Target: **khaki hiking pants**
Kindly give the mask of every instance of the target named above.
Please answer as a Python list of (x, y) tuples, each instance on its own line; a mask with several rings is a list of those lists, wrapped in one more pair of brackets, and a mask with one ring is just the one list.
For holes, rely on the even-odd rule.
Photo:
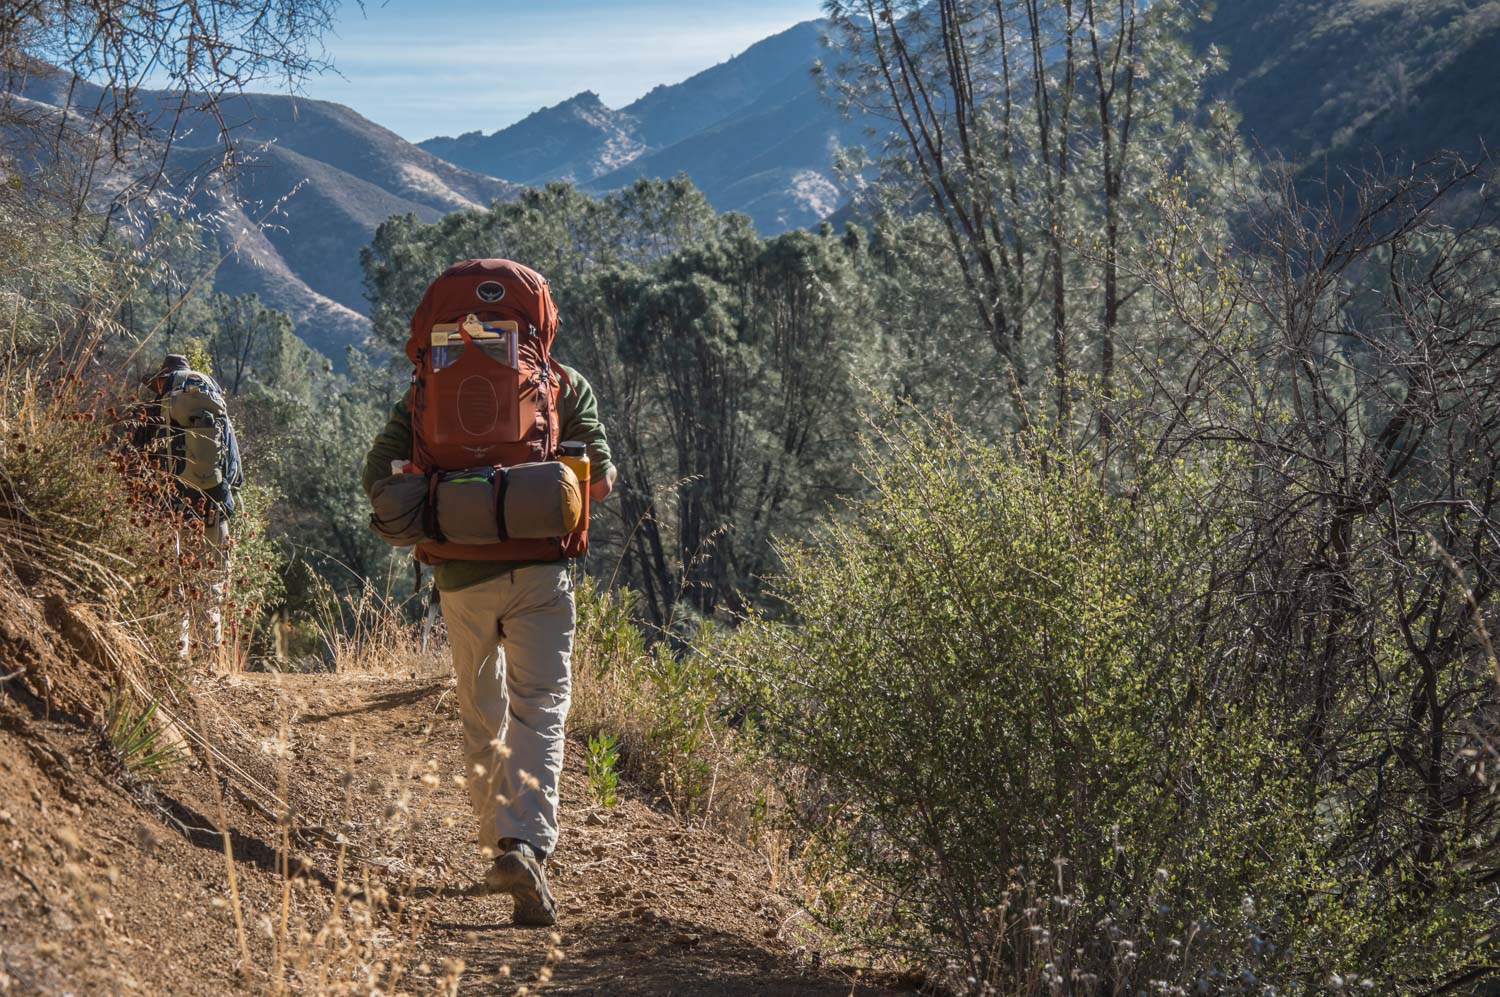
[(558, 839), (558, 787), (564, 757), (564, 723), (570, 703), (570, 662), (575, 622), (573, 586), (566, 562), (522, 567), (470, 587), (440, 595), (457, 683), (457, 700), (464, 733), (467, 787), (478, 824), (478, 844), (494, 850), (503, 837), (527, 841), (543, 856), (552, 853)]

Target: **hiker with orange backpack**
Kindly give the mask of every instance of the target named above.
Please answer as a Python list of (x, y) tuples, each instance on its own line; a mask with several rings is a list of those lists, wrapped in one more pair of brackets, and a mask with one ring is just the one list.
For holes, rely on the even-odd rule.
[(412, 318), (406, 351), (414, 366), (412, 385), (367, 454), (362, 483), (373, 504), (372, 528), (394, 546), (415, 545), (418, 559), (432, 566), (452, 653), (464, 739), (466, 780), (482, 851), (495, 857), (485, 883), (515, 899), (514, 922), (539, 927), (555, 923), (556, 911), (544, 867), (558, 839), (558, 785), (562, 769), (575, 612), (569, 562), (587, 551), (587, 503), (607, 497), (616, 478), (595, 395), (582, 375), (550, 357), (559, 319), (545, 278), (519, 263), (494, 259), (464, 261), (449, 268), (430, 285)]

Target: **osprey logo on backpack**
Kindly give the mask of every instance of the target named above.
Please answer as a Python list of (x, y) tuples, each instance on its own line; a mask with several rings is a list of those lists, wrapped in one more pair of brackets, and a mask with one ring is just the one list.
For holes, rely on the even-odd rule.
[(481, 300), (488, 303), (493, 303), (501, 301), (505, 295), (504, 285), (496, 281), (485, 281), (476, 287), (476, 296)]

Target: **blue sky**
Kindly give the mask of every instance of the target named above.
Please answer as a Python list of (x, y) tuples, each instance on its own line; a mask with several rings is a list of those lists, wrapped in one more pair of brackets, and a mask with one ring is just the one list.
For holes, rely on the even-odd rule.
[(363, 12), (353, 3), (343, 7), (335, 33), (325, 41), (342, 79), (332, 73), (305, 83), (306, 96), (341, 102), (412, 141), (475, 130), (490, 132), (583, 90), (595, 90), (609, 106), (621, 107), (660, 83), (674, 83), (726, 59), (764, 37), (821, 14), (819, 0), (697, 0), (532, 0), (385, 0), (368, 0)]

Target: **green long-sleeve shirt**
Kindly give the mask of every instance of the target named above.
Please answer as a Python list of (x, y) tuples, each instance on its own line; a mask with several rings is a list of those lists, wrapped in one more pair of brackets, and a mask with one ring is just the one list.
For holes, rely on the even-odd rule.
[[(561, 439), (582, 442), (587, 445), (591, 464), (591, 480), (597, 481), (603, 478), (612, 466), (611, 454), (602, 422), (599, 415), (597, 398), (587, 380), (572, 367), (562, 366), (566, 374), (558, 395), (558, 409)], [(412, 448), (411, 416), (404, 398), (392, 410), (386, 425), (373, 442), (367, 454), (362, 475), (362, 485), (368, 496), (377, 481), (390, 477), (392, 460), (409, 460)], [(526, 561), (447, 561), (434, 566), (434, 579), (439, 591), (453, 591), (477, 584), (519, 567), (538, 562)]]

